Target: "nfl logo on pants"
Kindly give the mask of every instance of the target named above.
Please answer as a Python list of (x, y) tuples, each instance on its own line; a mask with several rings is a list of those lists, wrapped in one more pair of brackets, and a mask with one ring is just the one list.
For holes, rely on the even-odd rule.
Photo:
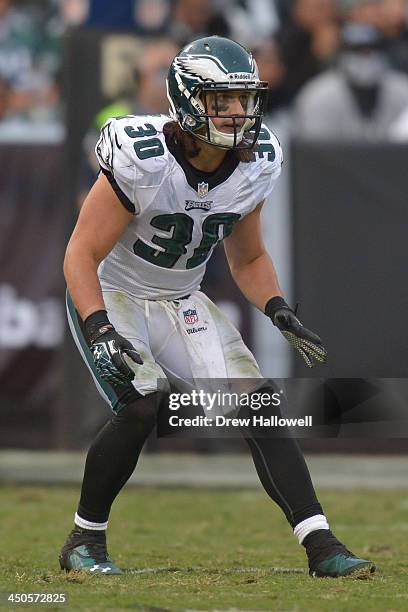
[(190, 325), (195, 323), (198, 322), (198, 317), (196, 309), (189, 309), (185, 311), (183, 311), (184, 319), (185, 323)]

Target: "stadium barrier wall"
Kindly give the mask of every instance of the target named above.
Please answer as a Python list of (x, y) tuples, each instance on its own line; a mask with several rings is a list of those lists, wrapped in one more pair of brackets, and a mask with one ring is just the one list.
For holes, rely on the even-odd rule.
[[(356, 407), (368, 407), (381, 388), (384, 412), (399, 405), (393, 398), (401, 395), (401, 386), (408, 375), (408, 332), (404, 323), (408, 307), (408, 293), (405, 280), (408, 255), (406, 232), (408, 222), (406, 157), (408, 146), (385, 143), (323, 143), (294, 140), (291, 150), (291, 179), (294, 257), (294, 296), (299, 305), (299, 315), (303, 323), (320, 334), (328, 350), (328, 363), (307, 373), (310, 377), (328, 377), (322, 390), (326, 398), (326, 410), (350, 415)], [(401, 440), (329, 440), (330, 449), (348, 451), (359, 450), (391, 452), (408, 450), (408, 441), (401, 434)], [(305, 450), (326, 451), (328, 440), (308, 440), (303, 443)], [(300, 360), (293, 358), (294, 376), (305, 377), (305, 370)], [(312, 381), (304, 384), (304, 398), (311, 398)]]
[(63, 296), (62, 262), (66, 222), (66, 209), (64, 198), (63, 145), (15, 144), (0, 144), (0, 196), (1, 206), (0, 239), (0, 447), (52, 447), (55, 436), (57, 402), (63, 375), (61, 356), (61, 349), (65, 333), (65, 318)]
[[(406, 280), (408, 256), (407, 236), (408, 218), (408, 175), (406, 168), (408, 146), (388, 144), (347, 144), (299, 142), (292, 143), (292, 203), (294, 242), (294, 296), (299, 305), (299, 316), (306, 325), (320, 334), (327, 346), (329, 358), (324, 368), (316, 368), (310, 375), (328, 377), (395, 378), (408, 376), (408, 331), (405, 323), (408, 310), (408, 293)], [(294, 370), (296, 377), (305, 375), (301, 361), (296, 359)]]

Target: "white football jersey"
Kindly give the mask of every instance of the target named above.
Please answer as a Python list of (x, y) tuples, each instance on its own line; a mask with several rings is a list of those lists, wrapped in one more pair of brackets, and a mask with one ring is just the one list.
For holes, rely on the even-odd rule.
[(122, 203), (135, 216), (113, 249), (99, 266), (98, 273), (103, 291), (121, 290), (140, 299), (174, 299), (190, 294), (199, 289), (208, 261), (216, 244), (232, 232), (234, 224), (248, 214), (269, 195), (281, 171), (282, 151), (277, 138), (263, 125), (259, 138), (259, 149), (250, 162), (239, 162), (232, 151), (228, 152), (223, 163), (214, 173), (200, 172), (185, 161), (175, 143), (166, 143), (162, 126), (171, 119), (165, 115), (147, 116), (127, 116), (108, 120), (103, 127), (96, 148), (97, 157), (101, 167)]

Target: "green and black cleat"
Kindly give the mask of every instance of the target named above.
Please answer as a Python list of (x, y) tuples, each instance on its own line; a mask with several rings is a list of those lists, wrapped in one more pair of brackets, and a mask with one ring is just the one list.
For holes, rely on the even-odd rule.
[(123, 571), (112, 562), (107, 553), (106, 540), (106, 535), (105, 531), (96, 531), (86, 530), (76, 526), (69, 535), (66, 542), (61, 550), (59, 557), (60, 568), (68, 572), (72, 570), (81, 571), (86, 571), (92, 574), (114, 575), (123, 574)]
[(308, 535), (303, 542), (309, 559), (309, 574), (313, 577), (331, 577), (335, 578), (353, 575), (360, 578), (367, 578), (376, 571), (376, 567), (373, 562), (357, 557), (350, 551), (334, 536), (330, 530), (319, 530)]
[(346, 554), (339, 553), (317, 564), (314, 569), (310, 569), (309, 574), (313, 577), (340, 577), (352, 575), (358, 576), (362, 578), (367, 577), (375, 572), (376, 566), (370, 561), (359, 558), (349, 552)]

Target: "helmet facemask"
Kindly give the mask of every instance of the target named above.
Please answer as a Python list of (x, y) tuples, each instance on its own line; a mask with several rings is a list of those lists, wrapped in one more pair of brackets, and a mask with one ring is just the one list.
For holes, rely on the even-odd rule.
[[(214, 83), (210, 82), (198, 85), (191, 93), (189, 97), (189, 102), (194, 109), (194, 115), (185, 113), (181, 122), (183, 129), (191, 133), (198, 139), (218, 147), (228, 149), (250, 149), (256, 144), (266, 107), (268, 87), (266, 82), (259, 81), (255, 83), (242, 82), (232, 83), (228, 82), (220, 83)], [(226, 100), (231, 95), (239, 96), (242, 108), (242, 113), (236, 114), (229, 114)], [(225, 126), (229, 127), (232, 131), (225, 131), (218, 129), (214, 123), (213, 119), (226, 119)]]

